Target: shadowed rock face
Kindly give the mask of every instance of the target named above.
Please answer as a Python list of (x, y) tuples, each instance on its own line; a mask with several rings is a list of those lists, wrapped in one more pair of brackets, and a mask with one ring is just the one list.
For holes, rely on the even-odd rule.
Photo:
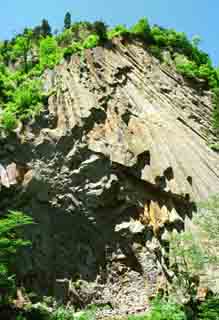
[[(165, 231), (174, 229), (183, 230), (185, 217), (191, 218), (195, 211), (195, 203), (219, 192), (219, 173), (218, 156), (207, 147), (207, 140), (212, 140), (211, 123), (211, 95), (187, 83), (172, 69), (162, 65), (155, 59), (149, 55), (140, 43), (124, 43), (118, 39), (111, 48), (97, 48), (86, 51), (84, 57), (75, 56), (69, 61), (46, 73), (44, 77), (45, 90), (55, 89), (41, 118), (25, 129), (20, 141), (9, 141), (1, 146), (1, 155), (5, 166), (12, 162), (23, 168), (24, 175), (22, 180), (17, 186), (2, 190), (1, 210), (14, 207), (32, 215), (37, 223), (27, 234), (34, 244), (18, 261), (18, 267), (21, 282), (42, 292), (64, 297), (79, 305), (93, 301), (109, 302), (116, 308), (124, 311), (134, 307), (139, 310), (146, 305), (148, 296), (155, 291), (165, 270), (165, 262), (162, 256), (162, 247), (165, 243)], [(81, 280), (80, 289), (75, 290), (73, 284), (66, 287), (61, 279)], [(13, 145), (13, 149), (8, 150), (8, 144)]]

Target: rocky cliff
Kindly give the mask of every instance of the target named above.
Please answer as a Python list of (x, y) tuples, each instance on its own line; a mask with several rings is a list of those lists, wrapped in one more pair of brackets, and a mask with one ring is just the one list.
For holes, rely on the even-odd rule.
[[(212, 105), (210, 93), (203, 90), (200, 83), (187, 83), (170, 65), (162, 64), (148, 53), (146, 48), (139, 42), (126, 43), (121, 39), (116, 39), (112, 45), (85, 51), (83, 57), (76, 56), (44, 74), (44, 90), (53, 92), (40, 117), (12, 136), (1, 141), (0, 157), (3, 168), (9, 168), (3, 174), (9, 177), (6, 185), (1, 188), (0, 211), (15, 208), (33, 216), (36, 224), (26, 231), (32, 242), (32, 248), (22, 253), (17, 265), (21, 284), (82, 306), (90, 302), (110, 304), (121, 311), (131, 308), (138, 310), (145, 307), (148, 297), (156, 291), (166, 271), (163, 255), (168, 230), (185, 228), (185, 221), (195, 214), (197, 202), (205, 199), (219, 191), (219, 168), (218, 155), (207, 146), (207, 142), (213, 139), (211, 128)], [(16, 170), (16, 185), (12, 175)]]

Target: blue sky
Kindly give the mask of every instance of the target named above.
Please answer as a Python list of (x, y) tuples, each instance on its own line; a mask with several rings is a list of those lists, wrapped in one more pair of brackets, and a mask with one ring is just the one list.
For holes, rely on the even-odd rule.
[(0, 0), (0, 40), (6, 39), (21, 31), (26, 26), (33, 26), (38, 25), (42, 18), (47, 18), (52, 26), (61, 30), (63, 22), (63, 17), (66, 11), (70, 11), (72, 15), (72, 20), (87, 20), (92, 21), (96, 19), (102, 19), (110, 25), (121, 23), (128, 25), (135, 23), (140, 17), (147, 16), (151, 24), (158, 24), (162, 26), (174, 28), (178, 31), (184, 31), (190, 36), (199, 34), (203, 40), (201, 46), (204, 50), (208, 52), (217, 66), (219, 63), (219, 42), (218, 38), (219, 28), (219, 0), (213, 0), (139, 0), (55, 0)]

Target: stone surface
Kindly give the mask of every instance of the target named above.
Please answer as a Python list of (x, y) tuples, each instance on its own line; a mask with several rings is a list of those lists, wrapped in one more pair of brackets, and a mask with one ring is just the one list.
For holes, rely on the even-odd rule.
[[(65, 62), (44, 75), (45, 90), (54, 92), (41, 116), (32, 124), (25, 127), (17, 140), (13, 138), (1, 142), (1, 161), (5, 167), (11, 163), (16, 163), (19, 170), (18, 183), (9, 189), (1, 188), (0, 212), (15, 208), (32, 215), (37, 224), (26, 230), (26, 234), (32, 241), (32, 247), (23, 252), (17, 264), (20, 283), (44, 294), (56, 295), (58, 279), (65, 279), (64, 284), (70, 281), (75, 285), (80, 281), (85, 285), (78, 287), (74, 285), (74, 297), (81, 301), (110, 304), (114, 308), (122, 313), (135, 309), (142, 310), (147, 307), (148, 297), (156, 292), (159, 280), (163, 273), (162, 243), (167, 237), (165, 228), (183, 230), (185, 217), (191, 218), (196, 208), (195, 203), (219, 191), (219, 169), (218, 155), (207, 147), (207, 142), (214, 138), (211, 129), (211, 97), (209, 92), (204, 92), (187, 82), (172, 69), (160, 64), (156, 59), (149, 55), (143, 45), (135, 42), (124, 45), (121, 40), (116, 40), (111, 49), (99, 47), (85, 52), (84, 57), (73, 56), (69, 63)], [(59, 290), (68, 292), (68, 285)], [(10, 149), (5, 145), (11, 145)]]

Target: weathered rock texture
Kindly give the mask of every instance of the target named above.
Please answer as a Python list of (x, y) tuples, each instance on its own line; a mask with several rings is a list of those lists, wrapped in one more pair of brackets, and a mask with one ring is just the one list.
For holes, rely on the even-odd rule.
[[(166, 230), (179, 229), (184, 227), (185, 218), (194, 215), (196, 202), (202, 200), (219, 191), (219, 167), (218, 156), (207, 147), (207, 140), (212, 139), (211, 124), (211, 95), (200, 88), (198, 84), (187, 83), (172, 68), (161, 64), (139, 43), (126, 43), (122, 40), (117, 40), (112, 46), (87, 50), (83, 57), (75, 56), (68, 62), (64, 62), (53, 71), (49, 71), (44, 75), (45, 91), (55, 90), (42, 116), (20, 134), (20, 138), (3, 141), (1, 148), (1, 163), (5, 166), (11, 163), (16, 163), (22, 173), (16, 187), (12, 186), (9, 190), (2, 189), (1, 211), (11, 208), (19, 209), (33, 216), (37, 224), (27, 231), (33, 244), (31, 249), (24, 253), (18, 264), (21, 282), (44, 293), (57, 295), (80, 305), (95, 301), (110, 303), (117, 309), (124, 310), (131, 308), (141, 309), (146, 306), (149, 295), (155, 292), (165, 272), (165, 262), (162, 256), (162, 247), (165, 243)], [(70, 284), (64, 279), (73, 279)]]

